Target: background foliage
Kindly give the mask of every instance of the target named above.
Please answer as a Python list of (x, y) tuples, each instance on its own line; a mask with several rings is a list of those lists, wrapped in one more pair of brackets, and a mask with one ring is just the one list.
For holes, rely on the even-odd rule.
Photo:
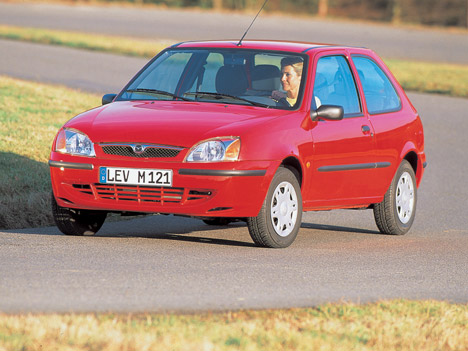
[[(334, 16), (401, 23), (399, 22), (429, 25), (448, 26), (468, 27), (468, 0), (269, 0), (264, 11), (277, 12), (296, 13), (327, 16)], [(231, 10), (255, 10), (260, 8), (264, 0), (83, 0), (87, 1), (110, 2), (128, 2), (140, 4), (154, 4), (172, 7), (192, 7), (211, 8)]]

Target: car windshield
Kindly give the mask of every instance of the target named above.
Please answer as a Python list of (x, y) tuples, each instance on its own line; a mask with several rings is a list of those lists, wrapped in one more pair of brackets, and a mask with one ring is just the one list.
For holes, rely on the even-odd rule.
[(239, 49), (168, 49), (158, 56), (141, 72), (133, 79), (126, 89), (121, 92), (117, 100), (159, 100), (196, 101), (212, 103), (235, 104), (255, 106), (266, 108), (292, 109), (300, 105), (305, 78), (303, 72), (305, 59), (305, 55), (266, 51)]

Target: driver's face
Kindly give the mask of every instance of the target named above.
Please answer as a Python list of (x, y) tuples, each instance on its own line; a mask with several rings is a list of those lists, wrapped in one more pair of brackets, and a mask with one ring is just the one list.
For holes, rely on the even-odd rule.
[[(301, 77), (296, 72), (292, 66), (286, 66), (282, 68), (282, 76), (281, 81), (283, 90), (289, 93), (297, 95), (298, 90), (300, 85)], [(297, 97), (295, 96), (290, 96), (293, 97)]]

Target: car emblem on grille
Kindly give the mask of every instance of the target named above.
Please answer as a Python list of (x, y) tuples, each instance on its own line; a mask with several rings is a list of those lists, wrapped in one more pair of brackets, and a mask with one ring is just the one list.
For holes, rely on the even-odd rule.
[(137, 154), (141, 154), (145, 151), (145, 147), (143, 145), (139, 144), (135, 145), (132, 145), (132, 147), (133, 151)]

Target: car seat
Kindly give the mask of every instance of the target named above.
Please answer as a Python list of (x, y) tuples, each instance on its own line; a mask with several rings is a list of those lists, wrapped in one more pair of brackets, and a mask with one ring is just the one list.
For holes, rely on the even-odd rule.
[(315, 78), (314, 87), (314, 93), (313, 91), (314, 97), (315, 107), (317, 108), (321, 106), (323, 104), (328, 104), (329, 90), (328, 82), (327, 81), (324, 74), (320, 73), (317, 73)]
[(328, 99), (327, 104), (333, 105), (342, 106), (346, 114), (349, 109), (346, 93), (346, 88), (344, 79), (342, 74), (339, 70), (335, 75), (333, 82), (333, 91), (330, 95)]
[(236, 96), (244, 95), (249, 85), (246, 73), (244, 67), (240, 65), (229, 65), (223, 66), (218, 70), (216, 77), (216, 91), (221, 94)]
[(251, 94), (260, 95), (270, 95), (272, 91), (280, 89), (281, 81), (281, 74), (280, 70), (277, 66), (273, 65), (264, 64), (262, 65), (258, 65), (254, 67), (251, 74), (252, 82), (252, 90)]

